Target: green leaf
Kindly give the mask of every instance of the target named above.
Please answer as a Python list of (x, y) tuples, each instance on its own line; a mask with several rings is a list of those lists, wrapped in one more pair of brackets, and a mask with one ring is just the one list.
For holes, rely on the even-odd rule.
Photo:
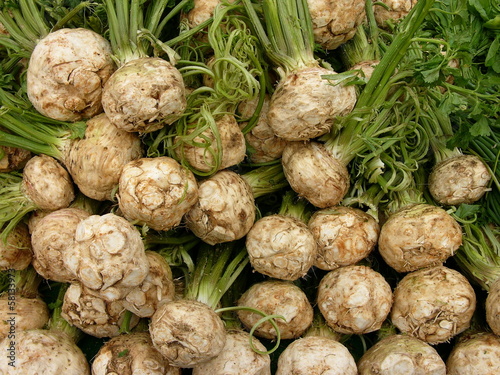
[(489, 136), (491, 133), (491, 131), (487, 118), (483, 116), (475, 123), (471, 126), (470, 131), (471, 135), (476, 136)]
[(183, 9), (184, 14), (185, 13), (188, 13), (190, 11), (194, 8), (194, 0), (189, 2), (188, 2)]
[(491, 44), (486, 57), (485, 60), (485, 66), (492, 67), (495, 72), (500, 73), (500, 38), (497, 36)]
[(484, 27), (489, 29), (496, 30), (500, 30), (500, 15), (498, 15), (494, 17), (496, 18), (491, 19), (484, 24)]
[(466, 98), (459, 94), (452, 92), (448, 92), (445, 98), (440, 105), (440, 107), (444, 112), (448, 114), (456, 112), (462, 110), (467, 107), (468, 103)]
[(481, 205), (476, 205), (462, 204), (458, 206), (458, 208), (454, 214), (460, 218), (463, 219), (469, 219), (474, 217), (477, 213), (481, 211)]
[(490, 18), (488, 14), (491, 10), (490, 11), (489, 1), (487, 0), (469, 0), (469, 4), (477, 11), (484, 20), (488, 20)]
[(421, 74), (425, 83), (434, 83), (439, 80), (440, 74), (440, 68), (439, 66), (432, 69), (429, 69), (421, 72)]

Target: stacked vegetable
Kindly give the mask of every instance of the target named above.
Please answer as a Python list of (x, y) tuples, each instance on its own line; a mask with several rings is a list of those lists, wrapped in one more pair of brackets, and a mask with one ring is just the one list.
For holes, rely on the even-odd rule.
[[(280, 374), (361, 373), (487, 374), (499, 367), (500, 303), (500, 9), (494, 1), (442, 0), (345, 2), (302, 0), (106, 0), (90, 2), (23, 0), (0, 3), (0, 71), (0, 307), (2, 320), (0, 372), (13, 375), (43, 369), (44, 373), (123, 374), (139, 371), (157, 374)], [(53, 354), (34, 354), (44, 346), (53, 349)]]

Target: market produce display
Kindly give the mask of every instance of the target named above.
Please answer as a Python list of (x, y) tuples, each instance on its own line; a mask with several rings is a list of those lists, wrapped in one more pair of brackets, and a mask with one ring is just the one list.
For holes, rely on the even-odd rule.
[(0, 374), (221, 374), (392, 374), (494, 374), (500, 366), (500, 5), (494, 0), (329, 1), (323, 0), (0, 0), (0, 370)]

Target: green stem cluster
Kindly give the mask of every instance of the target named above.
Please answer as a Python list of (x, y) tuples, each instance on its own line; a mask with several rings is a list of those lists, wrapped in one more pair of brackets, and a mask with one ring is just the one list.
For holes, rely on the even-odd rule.
[[(211, 63), (197, 63), (183, 62), (184, 66), (179, 69), (184, 77), (202, 73), (210, 77), (213, 83), (213, 87), (207, 87), (203, 86), (195, 89), (188, 97), (188, 106), (183, 115), (169, 131), (158, 134), (167, 144), (167, 149), (172, 157), (177, 158), (194, 173), (201, 176), (208, 176), (218, 171), (222, 160), (222, 140), (216, 123), (225, 115), (236, 115), (237, 106), (242, 102), (252, 100), (261, 95), (262, 89), (265, 85), (265, 76), (261, 61), (261, 57), (257, 38), (253, 35), (244, 18), (238, 12), (241, 8), (239, 4), (231, 5), (222, 3), (215, 8), (212, 21), (208, 27), (208, 45), (201, 44), (200, 48), (209, 48), (212, 54)], [(209, 171), (200, 171), (193, 167), (183, 158), (185, 146), (203, 148), (208, 160), (214, 160)], [(162, 142), (157, 139), (149, 149), (148, 153), (152, 152)]]
[(87, 1), (79, 2), (76, 6), (71, 9), (65, 9), (62, 15), (55, 15), (53, 11), (50, 15), (58, 17), (51, 19), (46, 11), (45, 6), (37, 1), (31, 0), (18, 0), (16, 5), (3, 4), (0, 10), (0, 22), (8, 32), (10, 36), (0, 36), (0, 45), (4, 45), (8, 48), (14, 48), (25, 57), (29, 58), (39, 40), (45, 37), (50, 33), (62, 28), (82, 10), (91, 6), (93, 2)]
[[(245, 247), (238, 243), (232, 242), (233, 243), (221, 244), (214, 246), (203, 244), (198, 248), (198, 253), (194, 272), (189, 280), (187, 280), (185, 298), (199, 301), (206, 304), (216, 310), (221, 299), (245, 268), (249, 261), (247, 252)], [(237, 246), (242, 246), (238, 250)]]
[(490, 287), (496, 280), (500, 278), (500, 242), (498, 237), (500, 233), (498, 228), (487, 225), (474, 222), (466, 222), (462, 220), (462, 226), (464, 229), (463, 243), (456, 253), (454, 257), (460, 269), (479, 285), (483, 290), (488, 291)]
[(305, 68), (318, 65), (314, 53), (314, 37), (311, 17), (308, 7), (307, 0), (262, 0), (262, 9), (263, 23), (261, 20), (250, 0), (242, 0), (251, 22), (264, 50), (269, 58), (275, 65), (278, 69), (279, 73), (285, 76), (291, 72)]
[(56, 301), (55, 301), (48, 306), (52, 310), (50, 318), (47, 329), (51, 331), (58, 332), (62, 333), (68, 336), (73, 342), (77, 343), (84, 335), (83, 331), (74, 326), (70, 325), (61, 315), (64, 298), (66, 291), (70, 285), (69, 283), (59, 283), (59, 289)]
[[(336, 158), (340, 160), (346, 165), (353, 160), (356, 156), (369, 154), (372, 156), (366, 159), (378, 158), (381, 153), (385, 151), (402, 138), (397, 133), (397, 129), (401, 129), (401, 125), (409, 122), (407, 118), (400, 118), (402, 112), (396, 107), (402, 105), (401, 100), (407, 93), (405, 89), (406, 80), (412, 76), (414, 72), (404, 70), (396, 72), (396, 68), (403, 59), (423, 21), (434, 1), (430, 0), (418, 1), (418, 3), (401, 23), (392, 42), (375, 68), (371, 77), (362, 91), (352, 112), (345, 117), (341, 118), (330, 134), (322, 138), (326, 141), (325, 146), (332, 154)], [(325, 79), (336, 79), (332, 76), (325, 76)]]
[(32, 110), (3, 105), (0, 109), (0, 128), (8, 130), (6, 131), (0, 130), (0, 145), (10, 147), (17, 147), (22, 148), (37, 154), (44, 154), (52, 157), (60, 161), (64, 161), (64, 150), (73, 139), (83, 138), (86, 127), (86, 122), (79, 122), (71, 123), (50, 119)]
[(255, 168), (241, 175), (241, 176), (251, 187), (254, 198), (258, 198), (280, 190), (288, 186), (288, 182), (284, 174), (282, 165), (279, 163), (272, 165), (267, 165)]
[(298, 198), (296, 194), (292, 191), (288, 189), (283, 196), (280, 208), (278, 214), (295, 218), (307, 224), (313, 212), (308, 208), (307, 200)]
[(115, 58), (119, 66), (124, 64), (129, 61), (140, 58), (148, 57), (152, 55), (154, 45), (160, 46), (164, 46), (169, 56), (173, 56), (169, 47), (164, 43), (160, 41), (161, 34), (168, 23), (191, 0), (183, 0), (165, 15), (165, 9), (170, 5), (170, 0), (161, 0), (149, 2), (148, 7), (144, 9), (144, 2), (140, 0), (103, 0), (109, 24), (109, 38)]
[(6, 243), (8, 236), (11, 232), (21, 221), (27, 214), (39, 208), (24, 194), (22, 186), (23, 182), (23, 175), (17, 172), (10, 172), (8, 173), (0, 173), (0, 228), (1, 232), (0, 236), (0, 240)]

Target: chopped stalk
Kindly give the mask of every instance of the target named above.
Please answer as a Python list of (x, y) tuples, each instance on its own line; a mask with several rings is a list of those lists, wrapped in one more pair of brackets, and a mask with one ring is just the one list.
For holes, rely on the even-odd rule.
[(237, 250), (235, 243), (215, 246), (214, 247), (204, 244), (199, 247), (195, 271), (187, 282), (184, 298), (165, 303), (159, 307), (153, 316), (150, 325), (150, 331), (154, 346), (165, 356), (172, 365), (182, 367), (195, 367), (200, 363), (205, 362), (219, 355), (225, 346), (227, 333), (222, 320), (218, 314), (216, 309), (222, 297), (228, 290), (245, 267), (248, 261), (245, 249)]

